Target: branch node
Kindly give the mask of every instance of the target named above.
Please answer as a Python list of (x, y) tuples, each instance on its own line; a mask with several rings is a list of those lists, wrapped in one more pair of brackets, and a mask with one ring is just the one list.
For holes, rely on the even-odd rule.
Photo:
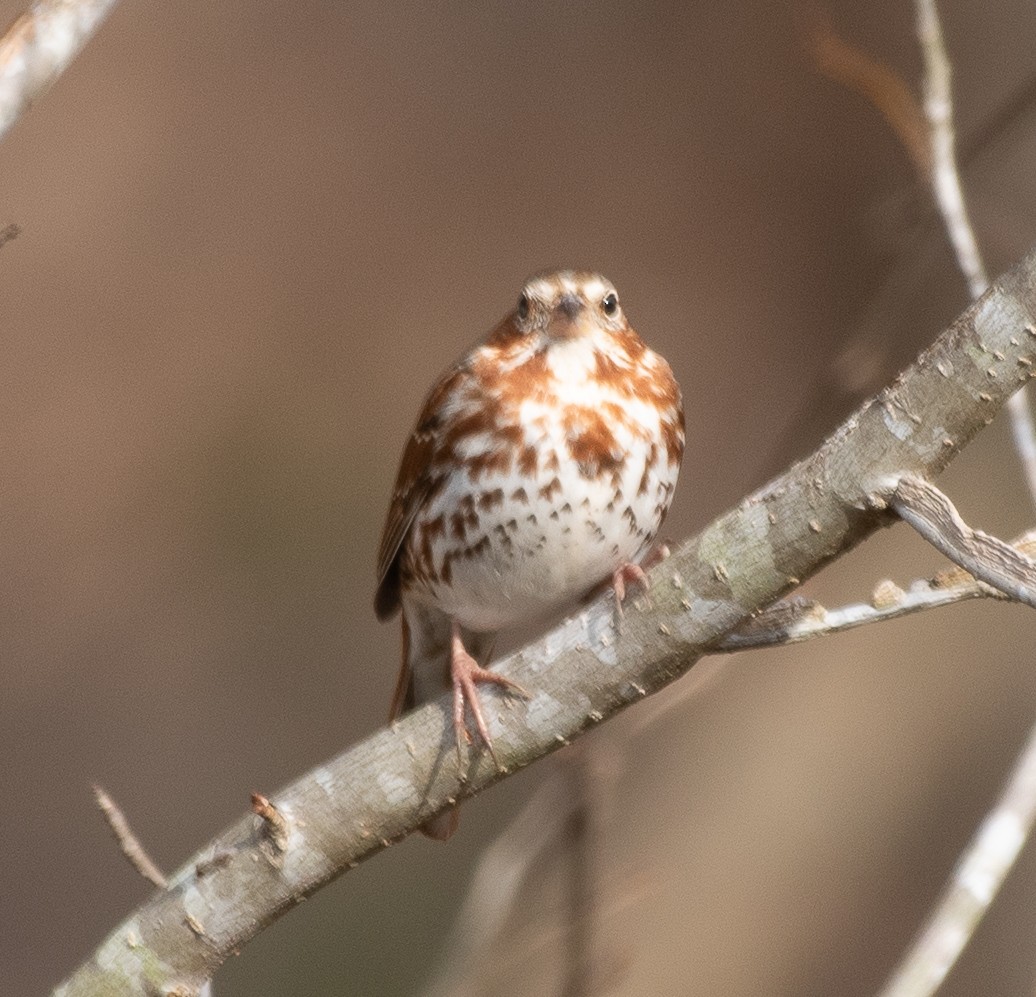
[(275, 864), (280, 864), (280, 857), (287, 849), (289, 841), (289, 826), (287, 818), (268, 798), (257, 792), (253, 792), (251, 796), (252, 811), (261, 819), (258, 828), (261, 841), (268, 859)]
[(200, 879), (229, 864), (234, 854), (231, 850), (221, 850), (202, 860), (195, 863), (195, 875)]
[(870, 602), (871, 606), (876, 609), (885, 609), (898, 605), (903, 601), (905, 594), (903, 590), (891, 580), (885, 579), (878, 582), (873, 589)]
[(198, 938), (203, 939), (207, 937), (207, 933), (204, 927), (200, 921), (189, 913), (184, 916), (184, 923), (193, 934)]
[(971, 528), (965, 523), (947, 496), (928, 481), (906, 474), (900, 481), (891, 503), (897, 514), (933, 546), (956, 564), (979, 580), (999, 590), (1011, 598), (1036, 608), (1036, 563), (1020, 550), (997, 538)]

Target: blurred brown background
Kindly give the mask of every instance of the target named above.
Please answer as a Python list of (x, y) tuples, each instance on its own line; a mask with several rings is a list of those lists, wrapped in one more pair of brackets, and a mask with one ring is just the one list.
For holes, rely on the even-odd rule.
[[(227, 1), (219, 4), (123, 3), (67, 74), (0, 145), (0, 219), (24, 230), (0, 252), (3, 322), (0, 367), (0, 722), (0, 991), (38, 994), (60, 981), (148, 892), (121, 858), (90, 799), (91, 780), (109, 788), (158, 862), (171, 871), (246, 807), (250, 790), (275, 788), (383, 723), (398, 663), (398, 630), (376, 624), (371, 607), (375, 547), (402, 443), (432, 378), (509, 309), (527, 272), (557, 264), (596, 267), (616, 282), (637, 328), (670, 360), (686, 392), (690, 440), (668, 535), (683, 538), (819, 439), (860, 395), (935, 334), (966, 298), (904, 155), (873, 108), (810, 70), (790, 7), (775, 4), (395, 4)], [(894, 964), (1000, 785), (1034, 715), (1033, 619), (1020, 607), (973, 604), (802, 648), (745, 655), (631, 742), (604, 817), (599, 948), (608, 954), (612, 992), (630, 995), (871, 994)], [(446, 847), (416, 837), (354, 871), (264, 933), (216, 977), (218, 995), (416, 994), (430, 979), (480, 853), (532, 793), (551, 761), (508, 781), (467, 807), (460, 834)], [(1021, 0), (941, 4), (953, 59), (961, 136), (976, 135), (1036, 74), (1036, 9)], [(1035, 236), (1036, 109), (1026, 105), (969, 157), (967, 185), (992, 270), (1021, 255)], [(1029, 847), (943, 994), (1032, 995), (1036, 854)], [(970, 447), (942, 482), (972, 523), (1010, 537), (1034, 521), (1002, 421)], [(485, 993), (557, 993), (558, 897), (534, 881), (506, 940), (486, 955)], [(864, 599), (881, 576), (904, 583), (941, 565), (905, 528), (894, 528), (834, 566), (808, 588), (828, 604)], [(838, 33), (918, 81), (910, 4), (833, 2), (828, 7)], [(636, 709), (593, 737), (613, 739), (638, 721)], [(11, 20), (24, 5), (0, 0), (0, 20)]]

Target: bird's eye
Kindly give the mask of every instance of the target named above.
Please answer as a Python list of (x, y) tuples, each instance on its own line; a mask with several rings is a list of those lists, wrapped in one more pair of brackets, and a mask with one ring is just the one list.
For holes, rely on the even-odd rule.
[(530, 312), (530, 304), (528, 296), (524, 293), (523, 293), (518, 300), (516, 308), (516, 313), (519, 320), (524, 322), (528, 319)]
[(618, 300), (617, 296), (614, 292), (610, 292), (602, 299), (601, 306), (604, 314), (609, 317), (614, 317), (618, 312)]

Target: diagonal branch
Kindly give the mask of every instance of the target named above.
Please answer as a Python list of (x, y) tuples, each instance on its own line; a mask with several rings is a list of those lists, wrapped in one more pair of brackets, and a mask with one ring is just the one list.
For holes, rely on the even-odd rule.
[[(461, 797), (471, 796), (554, 750), (683, 674), (722, 636), (894, 518), (887, 503), (903, 476), (929, 477), (939, 473), (1029, 377), (1036, 354), (1036, 252), (1002, 278), (879, 396), (858, 410), (818, 450), (682, 545), (658, 571), (650, 602), (629, 609), (621, 636), (614, 631), (610, 601), (600, 600), (538, 641), (501, 662), (500, 669), (532, 692), (527, 702), (499, 701), (489, 724), (502, 768), (484, 755), (471, 756), (465, 772), (458, 772), (451, 738), (449, 696), (421, 708), (296, 781), (270, 799), (287, 824), (287, 846), (276, 863), (268, 860), (262, 818), (250, 814), (214, 838), (102, 944), (94, 956), (57, 991), (59, 995), (166, 993), (196, 994), (224, 960), (276, 918), (339, 875), (408, 834)], [(680, 576), (681, 586), (665, 583), (665, 574)]]
[(1036, 818), (1036, 726), (1032, 726), (1025, 744), (998, 799), (958, 862), (953, 874), (919, 935), (880, 992), (879, 997), (927, 997), (937, 990), (955, 964), (964, 945), (974, 933), (1027, 840)]

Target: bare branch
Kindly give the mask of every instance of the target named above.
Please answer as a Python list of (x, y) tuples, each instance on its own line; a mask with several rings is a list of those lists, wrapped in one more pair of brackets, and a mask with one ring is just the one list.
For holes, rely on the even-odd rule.
[(562, 840), (569, 857), (569, 898), (566, 978), (561, 992), (564, 997), (585, 997), (600, 992), (600, 972), (596, 962), (599, 898), (598, 861), (600, 816), (598, 802), (599, 790), (594, 761), (588, 757), (588, 752), (576, 749), (566, 760), (565, 770), (569, 783), (570, 803)]
[(4, 135), (30, 106), (47, 91), (85, 45), (115, 4), (117, 0), (38, 0), (14, 22), (0, 41), (0, 138)]
[(899, 74), (838, 36), (822, 10), (803, 8), (799, 14), (806, 22), (804, 37), (807, 50), (817, 70), (832, 80), (861, 95), (880, 112), (910, 156), (915, 168), (922, 177), (929, 176), (932, 165), (932, 150), (928, 141), (925, 117), (913, 93)]
[(122, 811), (102, 787), (94, 784), (93, 789), (96, 802), (109, 827), (118, 843), (123, 854), (138, 873), (160, 889), (165, 889), (167, 885), (166, 877), (148, 855), (142, 845), (132, 831)]
[[(971, 297), (976, 299), (988, 288), (988, 277), (966, 207), (956, 159), (950, 62), (945, 47), (935, 0), (915, 0), (917, 32), (925, 63), (925, 111), (929, 124), (933, 167), (931, 173), (932, 190), (961, 271), (967, 281)], [(1025, 475), (1031, 498), (1036, 504), (1036, 438), (1030, 405), (1023, 391), (1007, 402), (1014, 444)]]
[(989, 282), (966, 207), (956, 163), (950, 64), (944, 44), (935, 0), (915, 0), (916, 28), (923, 55), (925, 68), (924, 107), (929, 126), (932, 152), (932, 189), (960, 268), (967, 281), (972, 299), (978, 298), (987, 289)]
[(280, 857), (288, 848), (290, 832), (289, 822), (283, 813), (266, 797), (260, 793), (254, 792), (251, 797), (252, 810), (260, 819), (260, 833), (262, 837), (268, 844), (267, 854), (271, 861), (279, 863)]
[(761, 612), (747, 624), (720, 640), (710, 651), (721, 653), (734, 653), (746, 650), (793, 644), (831, 636), (866, 625), (887, 621), (926, 610), (993, 595), (993, 591), (971, 579), (951, 588), (940, 588), (925, 582), (915, 582), (906, 592), (887, 580), (875, 587), (875, 598), (869, 603), (858, 603), (830, 610), (812, 600), (796, 598), (776, 603)]
[[(882, 997), (930, 997), (954, 965), (998, 891), (1031, 829), (1036, 806), (1036, 727), (1017, 762), (1006, 791), (959, 862), (954, 879), (940, 899), (927, 924), (882, 992)], [(917, 32), (924, 58), (926, 74), (926, 107), (934, 156), (933, 190), (961, 270), (974, 298), (984, 291), (988, 280), (965, 208), (954, 150), (950, 69), (935, 0), (915, 0)], [(933, 500), (934, 520), (920, 510), (918, 501), (898, 510), (933, 543), (945, 542), (944, 552), (954, 549), (963, 556), (954, 559), (978, 576), (988, 567), (985, 580), (1034, 606), (1034, 562), (1011, 548), (1004, 549), (993, 539), (969, 530), (946, 499), (945, 507), (935, 496), (925, 496), (921, 487), (918, 498)], [(1034, 503), (1036, 499), (1036, 438), (1027, 399), (1022, 391), (1007, 401), (1015, 444)]]
[(478, 954), (490, 951), (496, 939), (500, 937), (520, 891), (549, 845), (558, 841), (570, 811), (569, 781), (561, 768), (555, 768), (516, 817), (483, 853), (447, 946), (448, 960), (425, 990), (425, 997), (461, 997), (483, 991), (474, 981)]
[(1002, 591), (1013, 599), (1036, 608), (1036, 564), (1025, 554), (1005, 542), (969, 527), (946, 496), (931, 483), (906, 475), (898, 484), (891, 503), (899, 516), (942, 553), (976, 578)]
[(1036, 814), (1036, 729), (1034, 725), (1000, 797), (957, 864), (951, 880), (922, 931), (906, 956), (880, 993), (878, 997), (927, 997), (937, 990), (954, 964), (997, 893), (1031, 832)]
[[(463, 771), (457, 769), (451, 733), (449, 695), (418, 709), (275, 794), (278, 807), (293, 823), (281, 866), (263, 860), (252, 814), (223, 832), (175, 874), (169, 889), (151, 898), (103, 943), (94, 957), (57, 991), (64, 997), (93, 993), (103, 986), (108, 994), (141, 993), (144, 979), (196, 993), (217, 967), (276, 917), (348, 869), (406, 835), (461, 798), (472, 795), (561, 746), (686, 672), (717, 639), (893, 518), (874, 501), (887, 483), (911, 474), (923, 478), (937, 475), (1028, 377), (1036, 356), (1036, 336), (1026, 332), (1036, 318), (1036, 253), (1004, 277), (887, 389), (855, 413), (815, 452), (681, 546), (655, 571), (652, 593), (628, 606), (622, 635), (615, 633), (611, 599), (600, 599), (537, 642), (498, 663), (501, 670), (531, 691), (527, 702), (501, 698), (488, 719), (501, 769), (484, 753), (472, 755)], [(202, 940), (184, 922), (189, 913), (205, 927)], [(680, 575), (681, 587), (666, 583), (667, 573)]]

